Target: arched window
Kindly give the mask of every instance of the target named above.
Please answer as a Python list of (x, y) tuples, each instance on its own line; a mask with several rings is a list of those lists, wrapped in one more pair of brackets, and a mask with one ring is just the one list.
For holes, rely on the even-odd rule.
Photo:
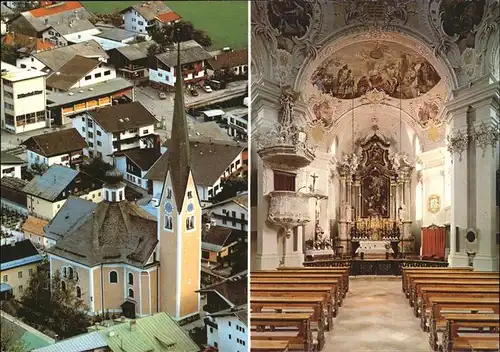
[(109, 274), (109, 282), (112, 283), (118, 283), (118, 275), (116, 271), (111, 271)]
[(63, 269), (63, 277), (66, 278), (67, 278), (67, 268), (65, 267), (61, 268)]
[(78, 286), (76, 286), (76, 294), (77, 298), (81, 298), (81, 288)]
[(69, 279), (73, 279), (73, 269), (72, 267), (68, 267), (68, 277)]
[(134, 298), (134, 291), (133, 289), (129, 289), (128, 292), (128, 297), (130, 298)]
[(133, 285), (134, 283), (134, 278), (133, 273), (129, 273), (128, 276), (128, 283), (129, 285)]
[(61, 286), (62, 290), (64, 290), (65, 292), (66, 288), (66, 283), (63, 281), (61, 281)]

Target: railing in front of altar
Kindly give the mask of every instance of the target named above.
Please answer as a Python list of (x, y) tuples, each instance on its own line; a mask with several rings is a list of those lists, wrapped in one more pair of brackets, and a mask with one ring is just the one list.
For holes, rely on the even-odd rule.
[(356, 276), (359, 275), (386, 275), (401, 276), (403, 268), (410, 267), (447, 267), (449, 263), (441, 261), (410, 260), (408, 259), (392, 259), (386, 260), (380, 259), (372, 260), (345, 260), (333, 259), (327, 260), (306, 261), (302, 264), (306, 267), (350, 267), (350, 275)]

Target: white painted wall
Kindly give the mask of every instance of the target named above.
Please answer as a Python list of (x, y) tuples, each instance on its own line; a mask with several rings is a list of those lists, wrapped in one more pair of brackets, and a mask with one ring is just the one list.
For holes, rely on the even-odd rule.
[(45, 68), (46, 68), (46, 65), (44, 64), (32, 55), (28, 57), (18, 58), (16, 61), (16, 66), (20, 68), (28, 68), (35, 69), (41, 71)]
[[(77, 83), (70, 88), (71, 89), (76, 88), (83, 87), (99, 83), (112, 79), (116, 78), (116, 72), (115, 67), (101, 64), (90, 72)], [(86, 79), (89, 75), (91, 79)], [(109, 73), (106, 76), (105, 73)]]
[(228, 317), (219, 317), (213, 318), (218, 325), (218, 329), (213, 328), (211, 333), (210, 326), (207, 326), (207, 344), (211, 346), (215, 347), (215, 342), (217, 342), (219, 352), (241, 352), (248, 351), (249, 348), (247, 335), (248, 331), (247, 327), (235, 316), (230, 316)]
[(147, 22), (145, 18), (141, 16), (138, 12), (132, 9), (125, 13), (124, 14), (124, 29), (130, 31), (147, 34), (147, 32), (146, 28)]
[(48, 41), (52, 43), (56, 46), (67, 46), (68, 44), (68, 40), (53, 28), (51, 27), (42, 33), (42, 38), (44, 41)]
[(48, 158), (41, 155), (31, 150), (27, 150), (27, 154), (28, 168), (30, 168), (34, 164), (46, 164), (48, 167), (54, 164), (58, 164), (69, 167), (70, 165), (70, 157), (69, 153), (65, 153), (60, 155), (54, 156)]
[(86, 30), (69, 34), (64, 36), (65, 39), (69, 42), (75, 43), (90, 40), (94, 38), (92, 36), (102, 33), (101, 32), (98, 28), (94, 28)]
[(14, 177), (21, 178), (21, 165), (17, 164), (2, 164), (1, 167), (1, 177), (7, 176), (10, 177)]
[[(236, 213), (236, 219), (241, 219), (241, 214), (244, 214), (246, 223), (245, 227), (243, 230), (247, 230), (248, 224), (248, 212), (246, 209), (231, 201), (224, 204), (219, 205), (210, 207), (209, 210), (211, 213), (220, 215), (231, 216), (233, 211)], [(237, 222), (235, 226), (232, 225), (232, 221), (230, 220), (222, 221), (224, 219), (214, 218), (217, 226), (221, 226), (238, 230), (242, 230), (241, 224)], [(223, 212), (226, 211), (226, 213)]]
[[(174, 67), (167, 71), (159, 68), (159, 70), (149, 69), (149, 76), (151, 81), (153, 81), (172, 86), (175, 84), (176, 78), (174, 75), (175, 67)], [(204, 63), (203, 61), (202, 66), (203, 69), (197, 72), (188, 74), (184, 79), (185, 83), (193, 79), (204, 77), (205, 74)]]

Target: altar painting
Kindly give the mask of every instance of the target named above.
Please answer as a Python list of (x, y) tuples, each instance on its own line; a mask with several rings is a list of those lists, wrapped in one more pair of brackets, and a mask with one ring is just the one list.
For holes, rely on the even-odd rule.
[(365, 218), (372, 217), (376, 217), (389, 218), (390, 178), (384, 175), (375, 167), (361, 180), (362, 210), (361, 217)]

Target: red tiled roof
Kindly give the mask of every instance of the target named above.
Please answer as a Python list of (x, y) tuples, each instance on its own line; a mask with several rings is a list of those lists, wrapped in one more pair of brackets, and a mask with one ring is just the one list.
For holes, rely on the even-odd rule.
[(2, 39), (2, 44), (12, 45), (16, 44), (20, 45), (25, 48), (28, 49), (27, 52), (30, 53), (33, 51), (37, 52), (50, 49), (55, 46), (49, 41), (43, 41), (42, 39), (28, 36), (18, 33), (7, 33)]
[(158, 20), (164, 23), (166, 22), (170, 22), (178, 20), (181, 18), (178, 14), (172, 11), (173, 12), (169, 12), (160, 14), (157, 16)]
[(239, 50), (234, 50), (236, 51), (222, 53), (216, 56), (212, 59), (209, 59), (208, 61), (210, 65), (214, 70), (218, 70), (226, 68), (230, 68), (234, 67), (248, 64), (248, 49), (243, 49)]
[(32, 10), (29, 11), (32, 16), (36, 18), (41, 17), (48, 16), (64, 12), (75, 10), (84, 7), (77, 1), (68, 1), (60, 3), (46, 7), (43, 7)]

